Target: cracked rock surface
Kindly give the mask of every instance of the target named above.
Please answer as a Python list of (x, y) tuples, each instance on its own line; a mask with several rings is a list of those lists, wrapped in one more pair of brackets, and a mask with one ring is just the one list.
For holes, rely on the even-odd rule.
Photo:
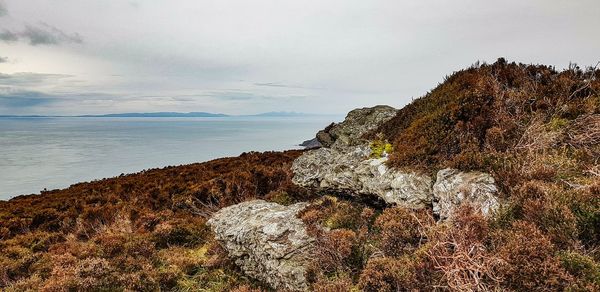
[(261, 200), (253, 200), (224, 208), (215, 213), (208, 222), (214, 233), (216, 238), (224, 247), (230, 256), (246, 275), (250, 276), (270, 285), (273, 289), (280, 290), (301, 291), (308, 289), (305, 274), (311, 247), (314, 239), (307, 234), (304, 223), (295, 215), (309, 204), (302, 203), (286, 206)]
[(433, 212), (443, 220), (451, 217), (454, 212), (461, 204), (466, 203), (471, 205), (481, 212), (484, 216), (488, 216), (499, 209), (500, 205), (499, 201), (496, 195), (498, 191), (493, 177), (487, 173), (477, 172), (461, 172), (455, 169), (443, 169), (438, 172), (436, 181), (433, 187)]
[(370, 150), (368, 146), (356, 146), (343, 149), (322, 148), (307, 152), (295, 160), (292, 167), (294, 173), (293, 182), (298, 185), (310, 188), (347, 194), (352, 196), (369, 195), (375, 195), (386, 203), (416, 209), (425, 207), (431, 200), (431, 192), (432, 180), (429, 176), (419, 174), (415, 172), (405, 172), (388, 168), (385, 164), (388, 158), (369, 158)]

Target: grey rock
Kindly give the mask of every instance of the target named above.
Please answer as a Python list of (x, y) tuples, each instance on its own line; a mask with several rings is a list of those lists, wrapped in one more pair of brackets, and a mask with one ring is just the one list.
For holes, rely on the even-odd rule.
[(298, 185), (310, 188), (357, 196), (377, 196), (386, 203), (416, 209), (425, 207), (431, 200), (431, 189), (432, 181), (430, 177), (412, 172), (406, 172), (388, 168), (385, 164), (387, 157), (379, 158), (369, 158), (371, 151), (367, 145), (342, 148), (322, 148), (306, 152), (294, 161), (291, 169), (294, 173), (293, 182)]
[(379, 105), (374, 107), (357, 109), (350, 111), (343, 122), (336, 124), (332, 124), (325, 129), (317, 133), (317, 138), (324, 147), (341, 148), (349, 146), (363, 145), (365, 141), (362, 136), (378, 127), (383, 123), (395, 116), (397, 112), (395, 108), (383, 105)]
[(475, 172), (461, 172), (455, 169), (443, 169), (438, 172), (436, 181), (433, 187), (433, 212), (439, 216), (441, 220), (451, 218), (455, 211), (461, 204), (466, 203), (470, 204), (478, 210), (485, 216), (489, 216), (499, 209), (500, 205), (499, 200), (496, 194), (498, 191), (493, 177), (487, 173)]
[(297, 213), (306, 207), (308, 203), (300, 203), (289, 206), (285, 206), (260, 200), (254, 200), (227, 207), (220, 210), (207, 222), (215, 234), (216, 239), (224, 246), (230, 256), (245, 274), (268, 284), (274, 289), (279, 290), (302, 291), (308, 288), (305, 276), (306, 267), (314, 238), (310, 237), (307, 233), (303, 222), (296, 217)]
[(314, 139), (307, 140), (298, 145), (303, 147), (306, 149), (314, 149), (319, 148), (323, 146), (319, 141), (317, 138), (312, 138)]
[(334, 140), (334, 139), (329, 133), (327, 128), (323, 130), (321, 130), (316, 134), (316, 138), (320, 144), (324, 147), (331, 147), (335, 141)]

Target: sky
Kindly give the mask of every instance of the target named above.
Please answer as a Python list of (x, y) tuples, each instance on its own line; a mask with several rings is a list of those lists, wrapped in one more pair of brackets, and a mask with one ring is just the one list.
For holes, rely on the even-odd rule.
[(573, 62), (583, 66), (596, 65), (600, 60), (600, 0), (452, 0), (369, 0), (213, 0), (0, 0), (0, 115), (66, 115), (166, 111), (200, 111), (231, 114), (249, 114), (272, 111), (341, 114), (354, 108), (382, 104), (400, 107), (425, 94), (453, 72), (465, 68), (478, 61), (492, 63), (499, 57), (522, 63), (541, 63), (563, 68)]

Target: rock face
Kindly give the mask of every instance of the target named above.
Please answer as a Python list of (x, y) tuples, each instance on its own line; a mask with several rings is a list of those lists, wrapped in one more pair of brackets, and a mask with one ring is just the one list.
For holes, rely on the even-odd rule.
[(497, 189), (494, 178), (490, 175), (486, 173), (476, 172), (461, 172), (455, 169), (443, 169), (438, 172), (436, 181), (433, 187), (433, 211), (443, 220), (451, 217), (457, 207), (463, 203), (469, 203), (477, 209), (481, 211), (484, 216), (488, 216), (497, 211), (500, 205), (497, 196), (496, 198)]
[(318, 190), (354, 196), (372, 197), (376, 196), (386, 203), (416, 209), (431, 205), (442, 220), (450, 217), (458, 206), (463, 203), (470, 203), (487, 216), (499, 208), (499, 201), (495, 195), (497, 191), (493, 177), (488, 174), (476, 172), (461, 172), (451, 169), (445, 169), (438, 172), (437, 180), (432, 189), (432, 179), (428, 176), (409, 171), (388, 168), (385, 164), (387, 157), (371, 157), (371, 146), (362, 137), (390, 119), (396, 114), (396, 110), (388, 106), (377, 106), (372, 108), (364, 108), (351, 111), (343, 122), (331, 125), (317, 134), (317, 139), (324, 147), (308, 151), (294, 161), (292, 168), (294, 175), (292, 181), (297, 185)]
[(294, 173), (293, 182), (300, 186), (357, 196), (376, 196), (386, 203), (412, 208), (424, 208), (431, 200), (431, 189), (432, 181), (430, 177), (411, 172), (405, 172), (389, 169), (385, 164), (388, 158), (370, 158), (371, 151), (368, 141), (361, 138), (366, 134), (396, 115), (397, 110), (388, 106), (376, 106), (371, 108), (362, 108), (351, 111), (343, 122), (336, 124), (332, 124), (317, 134), (317, 138), (324, 148), (308, 151), (294, 161), (292, 168)]
[(322, 148), (307, 152), (295, 160), (292, 167), (294, 173), (293, 182), (297, 185), (356, 196), (365, 195), (374, 195), (380, 198), (386, 203), (417, 209), (425, 207), (431, 200), (431, 189), (432, 181), (430, 177), (412, 172), (404, 172), (388, 168), (385, 164), (388, 158), (369, 158), (371, 151), (367, 145), (342, 148)]
[(325, 129), (317, 133), (317, 139), (324, 147), (341, 148), (348, 146), (354, 146), (362, 144), (364, 141), (360, 138), (368, 132), (375, 129), (380, 125), (395, 116), (397, 112), (395, 108), (383, 105), (373, 107), (357, 109), (350, 111), (343, 122), (336, 124), (332, 124)]
[(307, 140), (303, 142), (300, 144), (298, 145), (303, 147), (306, 149), (314, 149), (322, 147), (322, 145), (317, 138), (312, 138), (314, 139)]
[(302, 291), (308, 288), (305, 277), (306, 265), (308, 261), (308, 255), (314, 239), (307, 235), (303, 222), (295, 216), (301, 210), (306, 207), (308, 203), (300, 203), (289, 206), (285, 206), (260, 200), (254, 200), (227, 207), (215, 213), (208, 223), (215, 234), (216, 239), (219, 240), (244, 273), (265, 283), (278, 290)]

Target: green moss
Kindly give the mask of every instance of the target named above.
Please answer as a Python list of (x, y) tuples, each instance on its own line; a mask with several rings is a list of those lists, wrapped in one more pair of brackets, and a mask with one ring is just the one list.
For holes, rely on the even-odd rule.
[(271, 195), (270, 199), (269, 200), (276, 203), (287, 206), (293, 204), (294, 202), (294, 200), (287, 192), (283, 191), (281, 192), (277, 192)]
[(600, 264), (596, 263), (591, 257), (574, 252), (563, 252), (559, 255), (561, 262), (562, 266), (571, 274), (583, 279), (584, 279), (588, 282), (600, 285)]
[(552, 118), (548, 125), (550, 130), (556, 131), (561, 129), (568, 125), (568, 120), (563, 118), (553, 117), (555, 118)]

